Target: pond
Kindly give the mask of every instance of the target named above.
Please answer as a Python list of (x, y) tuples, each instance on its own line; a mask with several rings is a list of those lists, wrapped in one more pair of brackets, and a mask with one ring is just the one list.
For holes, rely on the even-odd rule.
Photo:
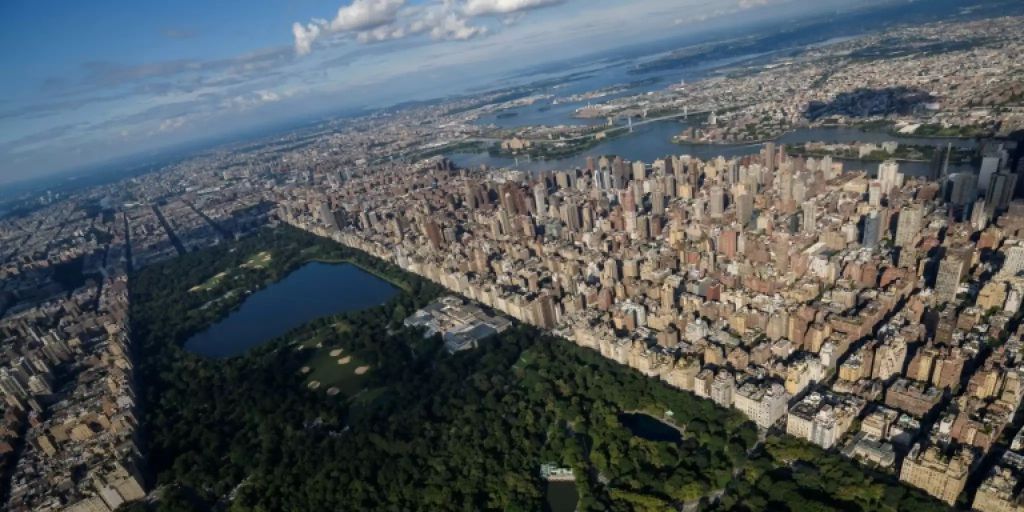
[(579, 497), (576, 482), (572, 481), (551, 481), (547, 482), (546, 503), (545, 510), (551, 512), (573, 512), (577, 509), (577, 505)]
[(682, 433), (675, 427), (659, 420), (649, 415), (641, 413), (621, 413), (618, 417), (620, 423), (625, 427), (634, 435), (651, 441), (664, 442), (671, 442), (678, 443), (682, 441)]
[(311, 262), (296, 270), (280, 281), (247, 297), (239, 308), (207, 329), (195, 335), (185, 343), (186, 350), (206, 357), (217, 358), (237, 356), (251, 348), (265, 343), (315, 319), (334, 314), (365, 309), (385, 303), (399, 291), (388, 282), (350, 264), (331, 264)]

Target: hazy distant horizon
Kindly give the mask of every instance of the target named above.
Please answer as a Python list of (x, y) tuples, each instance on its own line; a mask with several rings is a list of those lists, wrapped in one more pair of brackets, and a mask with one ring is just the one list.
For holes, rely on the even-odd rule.
[[(139, 22), (122, 34), (102, 31), (108, 20), (93, 28), (70, 26), (77, 4), (69, 6), (60, 19), (41, 27), (32, 21), (41, 15), (33, 5), (0, 7), (0, 36), (24, 42), (27, 50), (3, 58), (17, 80), (0, 85), (7, 100), (0, 101), (0, 184), (10, 185), (82, 172), (105, 165), (255, 132), (268, 132), (310, 122), (329, 112), (374, 110), (408, 102), (435, 99), (534, 81), (533, 72), (520, 79), (515, 74), (540, 70), (549, 65), (648, 45), (667, 50), (669, 41), (715, 39), (742, 27), (770, 23), (781, 28), (802, 18), (866, 6), (904, 4), (908, 0), (826, 0), (809, 8), (793, 0), (732, 0), (721, 2), (689, 0), (685, 9), (673, 0), (642, 0), (628, 4), (629, 16), (616, 15), (625, 7), (611, 0), (460, 0), (447, 7), (459, 11), (444, 20), (437, 19), (438, 0), (343, 0), (302, 0), (288, 9), (258, 5), (242, 20), (223, 7), (188, 1), (167, 13), (154, 6), (120, 6), (119, 0), (103, 2), (94, 15), (117, 11), (117, 20)], [(81, 47), (45, 37), (63, 29), (68, 41), (80, 37)], [(943, 5), (966, 4), (955, 0), (944, 0)], [(142, 41), (137, 47), (118, 45)]]
[(377, 108), (407, 101), (440, 98), (499, 81), (513, 71), (635, 44), (726, 28), (766, 17), (793, 17), (888, 0), (823, 1), (808, 9), (794, 0), (684, 0), (642, 0), (625, 4), (609, 0), (460, 0), (451, 3), (438, 0), (304, 0), (282, 4), (256, 2), (238, 6), (189, 0), (165, 6), (109, 0), (83, 4), (67, 2), (60, 8), (33, 4), (0, 6), (0, 36), (19, 51), (4, 55), (4, 68), (15, 78), (0, 87), (0, 183), (8, 184), (89, 167), (126, 156), (239, 132), (257, 126), (269, 126), (327, 111), (363, 106)]

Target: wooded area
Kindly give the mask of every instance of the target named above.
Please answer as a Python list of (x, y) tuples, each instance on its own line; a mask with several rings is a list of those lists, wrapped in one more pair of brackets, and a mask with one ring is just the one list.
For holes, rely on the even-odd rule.
[[(364, 254), (289, 228), (279, 228), (221, 247), (187, 255), (145, 269), (131, 278), (133, 337), (139, 372), (150, 473), (165, 492), (157, 504), (135, 504), (129, 510), (319, 511), (324, 510), (543, 510), (544, 484), (537, 470), (548, 461), (575, 469), (580, 496), (579, 510), (663, 510), (725, 490), (716, 510), (901, 510), (944, 510), (939, 503), (883, 477), (869, 474), (852, 462), (793, 439), (775, 439), (758, 446), (756, 428), (740, 414), (672, 388), (586, 350), (523, 325), (484, 342), (478, 350), (447, 355), (439, 339), (424, 340), (421, 332), (400, 326), (403, 317), (444, 292), (439, 287)], [(241, 296), (213, 302), (217, 291), (188, 292), (193, 287), (263, 251), (272, 251), (271, 265), (246, 273), (250, 290), (274, 282), (310, 259), (349, 260), (408, 289), (384, 306), (318, 320), (240, 357), (211, 361), (184, 351), (180, 345), (192, 334), (209, 325), (243, 300)], [(361, 394), (332, 397), (306, 389), (301, 369), (310, 355), (295, 345), (316, 336), (323, 345), (354, 353), (374, 367)], [(685, 432), (681, 443), (649, 441), (631, 434), (618, 420), (623, 411), (642, 411), (659, 418), (667, 412)], [(329, 329), (341, 321), (346, 329)]]

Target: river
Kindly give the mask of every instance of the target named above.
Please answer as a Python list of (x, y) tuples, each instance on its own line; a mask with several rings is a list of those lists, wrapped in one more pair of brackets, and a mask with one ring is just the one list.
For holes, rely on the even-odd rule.
[[(476, 168), (485, 165), (491, 168), (513, 168), (531, 172), (551, 170), (561, 170), (583, 167), (588, 156), (597, 157), (607, 155), (613, 155), (634, 161), (638, 160), (648, 162), (671, 155), (689, 155), (706, 160), (721, 156), (728, 158), (739, 157), (759, 153), (763, 144), (677, 144), (671, 140), (688, 126), (686, 120), (665, 120), (635, 127), (633, 132), (614, 137), (571, 157), (547, 160), (518, 159), (491, 155), (486, 152), (472, 153), (454, 153), (447, 156), (461, 167)], [(897, 137), (885, 132), (843, 127), (820, 127), (816, 128), (802, 128), (788, 133), (776, 139), (779, 144), (795, 144), (813, 141), (831, 143), (872, 142), (896, 141), (902, 144), (927, 145), (945, 147), (948, 142), (955, 146), (969, 148), (977, 146), (975, 140), (917, 137)], [(902, 173), (913, 176), (930, 176), (932, 172), (931, 162), (900, 162)], [(834, 158), (838, 162), (843, 162), (845, 170), (863, 170), (873, 174), (877, 170), (879, 162)], [(951, 165), (949, 173), (971, 171), (970, 165)]]
[(315, 319), (334, 314), (364, 309), (385, 303), (397, 293), (397, 289), (389, 283), (350, 264), (331, 264), (311, 262), (296, 270), (283, 279), (247, 297), (240, 307), (223, 319), (189, 339), (184, 345), (187, 350), (206, 357), (220, 358), (240, 355), (249, 349), (267, 342)]

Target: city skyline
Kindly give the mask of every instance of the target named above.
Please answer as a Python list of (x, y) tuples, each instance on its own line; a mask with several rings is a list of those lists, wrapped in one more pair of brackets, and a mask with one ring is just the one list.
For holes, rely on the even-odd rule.
[[(213, 58), (169, 55), (134, 68), (95, 64), (75, 80), (84, 92), (131, 93), (132, 102), (191, 93), (222, 101), (223, 89), (308, 82), (313, 92), (276, 97), (269, 87), (255, 100), (212, 107), (193, 101), (189, 113), (125, 114), (159, 125), (186, 115), (172, 132), (202, 135), (202, 141), (0, 189), (0, 504), (12, 512), (551, 510), (551, 511), (844, 512), (1024, 511), (1024, 4), (1017, 0), (888, 1), (860, 9), (809, 16), (796, 2), (736, 1), (700, 27), (716, 34), (665, 39), (664, 26), (685, 30), (658, 1), (584, 3), (583, 0), (297, 1), (245, 17), (275, 26), (289, 18), (286, 34), (255, 28), (261, 37), (232, 34), (236, 24), (221, 24), (223, 46), (187, 25), (131, 26), (202, 53), (214, 43), (219, 53)], [(359, 108), (338, 107), (307, 71), (343, 56), (362, 72), (332, 83), (353, 102), (361, 79), (388, 105), (359, 95)], [(277, 56), (248, 68), (236, 57), (252, 45), (277, 45)], [(220, 115), (251, 116), (245, 130), (211, 138)], [(143, 9), (163, 25), (190, 15), (187, 3), (176, 17)], [(234, 6), (219, 3), (205, 19), (213, 24)], [(117, 98), (80, 109), (131, 107)], [(65, 158), (58, 139), (36, 148)], [(171, 85), (171, 92), (135, 91), (138, 86)], [(123, 51), (157, 55), (143, 44)]]

